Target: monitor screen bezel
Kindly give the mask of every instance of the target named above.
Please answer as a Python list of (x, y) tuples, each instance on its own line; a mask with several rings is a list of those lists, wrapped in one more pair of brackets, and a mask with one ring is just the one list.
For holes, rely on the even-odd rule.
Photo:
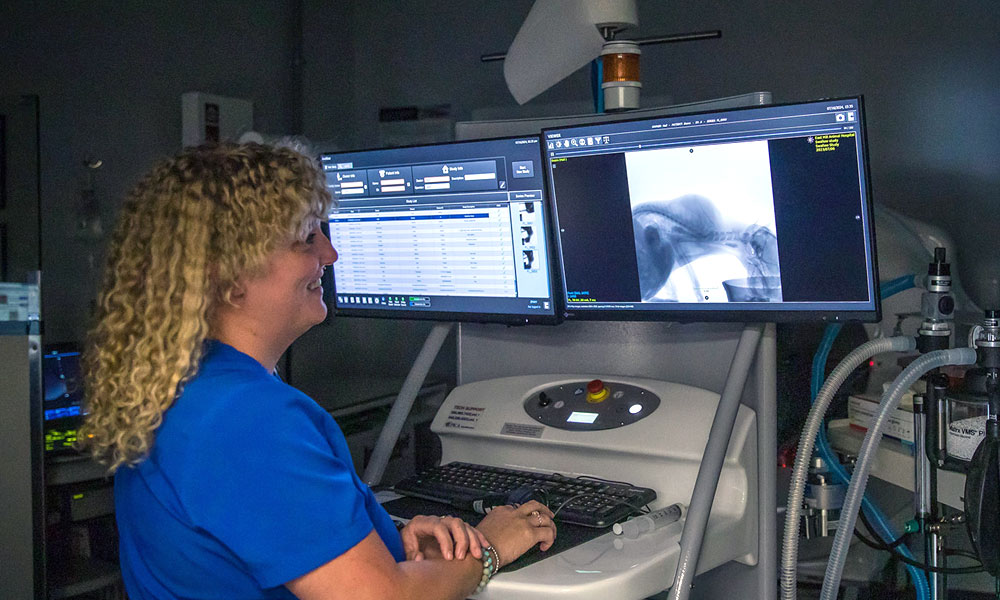
[[(542, 212), (546, 221), (542, 229), (546, 244), (545, 262), (547, 266), (552, 314), (532, 313), (509, 313), (470, 311), (445, 311), (348, 307), (337, 306), (335, 264), (325, 273), (324, 288), (330, 291), (324, 295), (328, 309), (333, 317), (381, 318), (403, 320), (434, 321), (513, 325), (556, 325), (562, 322), (563, 307), (559, 300), (563, 295), (561, 288), (562, 277), (559, 273), (554, 244), (556, 243), (551, 221), (552, 216), (545, 174), (545, 155), (542, 149), (542, 139), (539, 133), (523, 135), (516, 135), (386, 147), (374, 147), (340, 151), (325, 151), (317, 155), (317, 159), (322, 165), (322, 157), (330, 156), (445, 146), (454, 146), (477, 143), (498, 142), (532, 138), (537, 140), (539, 155), (539, 167), (542, 171)], [(326, 234), (330, 235), (329, 214), (325, 220)], [(332, 204), (331, 211), (335, 208)]]
[[(548, 198), (549, 222), (556, 245), (552, 248), (559, 278), (558, 284), (559, 296), (557, 305), (562, 307), (561, 319), (568, 321), (628, 321), (693, 322), (766, 322), (785, 323), (808, 322), (856, 322), (867, 323), (880, 321), (882, 317), (875, 230), (865, 103), (863, 94), (852, 96), (845, 96), (812, 100), (728, 108), (597, 122), (543, 128), (540, 134), (544, 158), (543, 173)], [(861, 149), (860, 167), (864, 176), (864, 204), (868, 214), (867, 225), (868, 253), (871, 257), (872, 306), (857, 310), (840, 309), (830, 310), (796, 309), (757, 309), (709, 310), (693, 308), (686, 304), (684, 308), (670, 308), (669, 303), (661, 309), (635, 309), (605, 308), (575, 311), (568, 302), (562, 256), (562, 240), (559, 234), (558, 203), (551, 175), (549, 151), (545, 143), (549, 132), (624, 124), (634, 122), (682, 118), (686, 116), (740, 112), (817, 103), (832, 103), (840, 101), (854, 101), (858, 102)]]

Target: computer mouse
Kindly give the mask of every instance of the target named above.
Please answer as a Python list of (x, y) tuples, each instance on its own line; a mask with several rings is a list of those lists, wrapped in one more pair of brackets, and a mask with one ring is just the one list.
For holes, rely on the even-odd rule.
[(524, 504), (532, 500), (535, 500), (547, 506), (548, 496), (547, 492), (543, 489), (536, 488), (532, 486), (522, 486), (511, 491), (507, 497), (507, 503), (514, 505)]

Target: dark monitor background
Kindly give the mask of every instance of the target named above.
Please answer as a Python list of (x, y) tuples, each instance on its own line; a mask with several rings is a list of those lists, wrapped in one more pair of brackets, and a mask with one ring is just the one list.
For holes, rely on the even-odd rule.
[(338, 204), (329, 215), (329, 234), (339, 256), (333, 267), (333, 301), (338, 315), (526, 324), (556, 323), (548, 213), (538, 135), (326, 154), (320, 155), (328, 187)]
[(557, 261), (561, 268), (566, 319), (733, 321), (879, 320), (880, 308), (862, 98), (856, 97), (803, 103), (757, 107), (543, 130), (547, 175), (557, 239)]
[(45, 450), (49, 453), (72, 452), (77, 438), (77, 430), (82, 421), (83, 392), (79, 350), (70, 346), (52, 346), (45, 349), (42, 359), (43, 383), (43, 422)]

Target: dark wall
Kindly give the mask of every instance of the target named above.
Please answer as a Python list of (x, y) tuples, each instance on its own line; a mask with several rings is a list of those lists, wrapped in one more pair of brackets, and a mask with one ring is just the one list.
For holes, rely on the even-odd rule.
[[(289, 1), (221, 2), (180, 1), (165, 3), (127, 2), (34, 2), (19, 0), (0, 4), (0, 95), (35, 94), (39, 96), (43, 249), (43, 311), (48, 341), (78, 340), (83, 334), (99, 277), (102, 251), (124, 192), (158, 158), (174, 154), (181, 146), (180, 95), (189, 90), (253, 100), (257, 130), (287, 132), (292, 124), (292, 50), (296, 32)], [(101, 228), (78, 229), (77, 222), (81, 214), (81, 188), (88, 186), (83, 161), (88, 158), (102, 159), (104, 165), (93, 174)]]

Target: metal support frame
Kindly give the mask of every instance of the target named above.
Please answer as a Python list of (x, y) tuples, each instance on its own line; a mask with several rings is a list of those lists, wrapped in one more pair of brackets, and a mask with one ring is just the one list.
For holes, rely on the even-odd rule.
[(370, 486), (380, 485), (394, 447), (429, 371), (441, 347), (454, 325), (451, 321), (434, 324), (407, 376), (378, 438), (371, 457), (362, 477), (363, 481)]

